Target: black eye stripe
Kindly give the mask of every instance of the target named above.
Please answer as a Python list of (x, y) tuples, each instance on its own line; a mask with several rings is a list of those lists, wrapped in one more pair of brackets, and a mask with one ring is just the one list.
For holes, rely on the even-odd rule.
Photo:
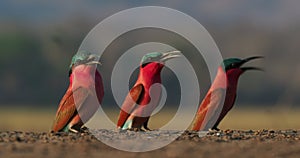
[(147, 62), (147, 63), (142, 64), (142, 68), (146, 66), (146, 65), (150, 63), (151, 62)]

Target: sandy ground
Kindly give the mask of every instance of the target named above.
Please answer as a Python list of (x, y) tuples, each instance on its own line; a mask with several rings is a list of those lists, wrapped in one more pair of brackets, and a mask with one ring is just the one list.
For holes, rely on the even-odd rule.
[[(206, 135), (202, 133), (186, 132), (181, 136), (182, 131), (165, 131), (137, 132), (128, 131), (119, 133), (113, 130), (99, 130), (91, 131), (95, 135), (87, 134), (74, 134), (54, 133), (42, 132), (49, 131), (56, 109), (28, 108), (3, 108), (0, 107), (0, 114), (1, 118), (6, 118), (0, 120), (0, 158), (28, 157), (57, 157), (61, 158), (92, 157), (115, 157), (119, 156), (120, 158), (129, 157), (189, 157), (300, 157), (300, 128), (299, 119), (300, 109), (285, 109), (271, 110), (268, 108), (256, 108), (244, 109), (237, 107), (231, 111), (229, 115), (225, 117), (220, 126), (221, 129), (241, 129), (239, 130), (226, 130), (219, 132), (211, 132)], [(153, 129), (159, 128), (167, 122), (172, 116), (170, 111), (161, 114), (151, 118), (149, 126)], [(112, 145), (119, 148), (136, 151), (144, 150), (150, 147), (159, 149), (147, 152), (128, 152), (119, 150), (109, 146)], [(107, 112), (115, 123), (117, 118), (118, 112)], [(173, 142), (166, 146), (171, 139), (175, 139)], [(281, 129), (296, 129), (294, 130), (279, 130)], [(102, 125), (101, 128), (109, 128)], [(270, 129), (268, 130), (258, 130), (260, 129)], [(106, 143), (103, 143), (97, 139), (99, 139)]]
[[(14, 131), (0, 132), (0, 158), (8, 157), (12, 158), (19, 157), (59, 157), (63, 158), (88, 157), (149, 157), (285, 157), (300, 157), (300, 130), (249, 130), (245, 131), (235, 130), (225, 130), (219, 132), (199, 133), (188, 131), (184, 132), (170, 144), (162, 148), (147, 152), (128, 152), (119, 150), (106, 145), (95, 138), (95, 136), (87, 133), (77, 134), (34, 132), (26, 132)], [(172, 137), (176, 137), (181, 131), (160, 131), (142, 132), (124, 131), (120, 133), (115, 131), (106, 130), (93, 131), (97, 138), (102, 139), (108, 142), (112, 142), (116, 141), (120, 144), (127, 146), (141, 146), (141, 142), (153, 139), (155, 143), (160, 140), (165, 140)]]

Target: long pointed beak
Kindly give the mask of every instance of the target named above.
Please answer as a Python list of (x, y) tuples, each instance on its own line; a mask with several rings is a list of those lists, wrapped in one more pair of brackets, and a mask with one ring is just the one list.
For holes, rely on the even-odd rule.
[(97, 64), (101, 65), (102, 64), (98, 61), (100, 57), (101, 56), (94, 54), (93, 54), (89, 55), (89, 57), (87, 59), (87, 63), (85, 63), (89, 65), (93, 64)]
[(160, 61), (164, 62), (170, 59), (180, 57), (181, 55), (181, 51), (179, 51), (175, 50), (177, 51), (172, 51), (164, 53), (163, 54), (160, 60)]
[(264, 58), (263, 56), (252, 56), (254, 57), (250, 57), (242, 60), (241, 65), (243, 65), (243, 64), (252, 60)]
[(101, 62), (97, 61), (91, 61), (87, 63), (85, 63), (89, 65), (94, 64), (102, 65)]
[(250, 70), (264, 71), (264, 69), (256, 67), (241, 67), (243, 68), (239, 68), (244, 72)]
[[(243, 59), (240, 65), (241, 66), (246, 63), (252, 60), (265, 58), (262, 56), (254, 56), (252, 57), (248, 57), (250, 58)], [(249, 70), (253, 70), (264, 71), (263, 69), (255, 67), (241, 67), (240, 69), (244, 72)]]

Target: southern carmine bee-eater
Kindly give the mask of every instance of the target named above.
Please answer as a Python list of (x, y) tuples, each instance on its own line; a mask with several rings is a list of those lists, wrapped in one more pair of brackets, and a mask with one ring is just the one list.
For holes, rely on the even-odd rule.
[(255, 67), (241, 67), (242, 65), (251, 60), (262, 58), (264, 58), (260, 56), (250, 57), (245, 59), (231, 58), (224, 60), (222, 65), (218, 69), (217, 74), (214, 81), (211, 86), (208, 92), (200, 105), (192, 124), (192, 130), (198, 131), (201, 130), (208, 130), (210, 129), (215, 130), (219, 130), (217, 127), (222, 120), (225, 116), (232, 108), (236, 100), (238, 80), (241, 74), (248, 70), (263, 70)]
[(122, 105), (117, 124), (117, 128), (120, 130), (126, 130), (126, 129), (138, 131), (143, 131), (142, 126), (146, 130), (150, 130), (148, 127), (148, 121), (152, 112), (156, 107), (159, 101), (161, 93), (161, 86), (155, 87), (156, 86), (150, 87), (156, 83), (161, 84), (161, 71), (164, 66), (165, 61), (180, 56), (180, 51), (171, 51), (165, 53), (155, 52), (149, 53), (144, 56), (143, 57), (140, 64), (140, 71), (136, 82), (129, 92)]
[[(97, 70), (97, 64), (100, 64), (99, 60), (99, 56), (90, 53), (86, 51), (80, 51), (75, 55), (73, 56), (70, 67), (69, 76), (69, 86), (65, 94), (60, 102), (53, 125), (51, 131), (54, 132), (79, 132), (85, 132), (84, 122), (88, 121), (94, 114), (97, 110), (102, 100), (104, 93), (102, 79), (100, 74)], [(93, 97), (98, 97), (94, 100), (96, 100), (97, 104), (92, 104), (86, 103)]]

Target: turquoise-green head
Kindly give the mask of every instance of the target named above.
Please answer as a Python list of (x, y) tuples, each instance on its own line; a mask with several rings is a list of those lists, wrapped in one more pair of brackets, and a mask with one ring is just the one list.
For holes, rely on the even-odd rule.
[(232, 69), (239, 69), (243, 71), (241, 72), (244, 72), (248, 70), (262, 70), (262, 69), (255, 67), (240, 67), (243, 65), (248, 62), (252, 60), (257, 59), (264, 58), (261, 56), (253, 56), (255, 57), (250, 57), (245, 59), (233, 58), (231, 58), (223, 60), (223, 65), (224, 65), (223, 69), (224, 68), (226, 72)]
[(75, 54), (72, 58), (71, 63), (69, 67), (70, 67), (70, 70), (69, 75), (72, 73), (72, 69), (77, 66), (80, 65), (84, 64), (85, 65), (102, 64), (98, 61), (100, 57), (101, 56), (94, 54), (93, 54), (87, 51), (79, 51), (79, 52)]
[(164, 62), (170, 59), (175, 58), (180, 56), (180, 51), (172, 51), (163, 53), (159, 52), (152, 52), (147, 54), (142, 57), (141, 64), (142, 67), (146, 66), (147, 64), (155, 62), (156, 63), (164, 64)]

